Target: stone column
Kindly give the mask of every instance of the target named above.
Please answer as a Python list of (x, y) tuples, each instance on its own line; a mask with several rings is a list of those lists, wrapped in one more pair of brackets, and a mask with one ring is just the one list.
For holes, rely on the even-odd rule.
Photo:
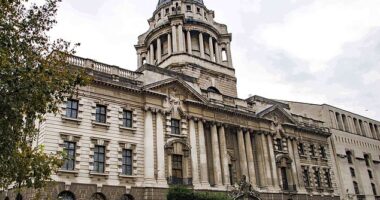
[(228, 62), (228, 66), (232, 68), (233, 67), (232, 60), (231, 45), (229, 41), (227, 44), (227, 52)]
[(206, 142), (204, 132), (204, 128), (203, 123), (200, 119), (198, 122), (198, 130), (199, 140), (200, 158), (200, 163), (201, 181), (202, 187), (206, 187), (206, 188), (210, 187), (208, 175), (207, 155), (206, 148)]
[(226, 138), (224, 126), (222, 125), (219, 129), (219, 139), (220, 143), (221, 159), (222, 169), (223, 173), (222, 178), (223, 176), (224, 185), (226, 186), (230, 185), (230, 177), (229, 170), (228, 155), (226, 142)]
[(144, 137), (144, 186), (147, 187), (151, 187), (156, 183), (154, 173), (154, 162), (151, 161), (154, 160), (154, 151), (153, 146), (154, 148), (153, 129), (153, 122), (152, 113), (148, 108), (145, 112), (144, 128), (145, 132)]
[(204, 44), (203, 35), (201, 32), (199, 35), (199, 44), (200, 50), (201, 58), (205, 58), (205, 53)]
[(220, 158), (219, 145), (217, 129), (216, 125), (215, 124), (211, 126), (211, 131), (212, 149), (213, 156), (214, 178), (216, 187), (221, 187), (222, 185), (222, 180), (221, 165)]
[(150, 61), (150, 50), (148, 50), (147, 53), (146, 61), (148, 64), (152, 64)]
[(216, 57), (215, 62), (217, 63), (221, 63), (221, 54), (218, 42), (215, 42), (215, 51)]
[(192, 175), (193, 183), (194, 187), (198, 188), (202, 188), (201, 187), (199, 179), (198, 166), (198, 161), (197, 146), (196, 135), (195, 124), (193, 119), (190, 119), (189, 122), (189, 131), (191, 150), (191, 155), (192, 171)]
[(269, 159), (271, 166), (272, 177), (273, 183), (274, 188), (279, 190), (280, 189), (279, 184), (278, 176), (277, 171), (277, 167), (274, 153), (273, 140), (271, 135), (268, 135), (267, 137), (268, 141), (269, 155), (270, 155)]
[(252, 145), (250, 132), (246, 130), (245, 135), (246, 153), (247, 157), (248, 169), (250, 182), (255, 188), (257, 184), (256, 182), (256, 178), (254, 162), (253, 155)]
[(254, 141), (256, 145), (257, 154), (256, 152), (256, 154), (258, 162), (258, 167), (259, 173), (258, 171), (259, 182), (259, 186), (262, 187), (266, 186), (267, 185), (266, 180), (266, 167), (264, 155), (262, 139), (262, 135), (256, 134), (254, 136)]
[(168, 45), (168, 56), (171, 55), (172, 51), (172, 41), (170, 33), (168, 33), (168, 39), (167, 37)]
[(187, 31), (187, 38), (188, 52), (190, 54), (192, 54), (192, 44), (191, 41), (192, 43), (191, 38), (191, 32), (189, 31)]
[(150, 46), (150, 62), (153, 66), (155, 64), (154, 59), (154, 47), (152, 43)]
[(247, 161), (246, 152), (245, 148), (244, 137), (242, 129), (239, 129), (238, 132), (238, 139), (239, 153), (239, 157), (241, 172), (242, 175), (245, 175), (249, 180), (249, 175), (247, 167)]
[(294, 163), (295, 167), (296, 165), (296, 170), (298, 181), (297, 181), (299, 185), (299, 191), (301, 191), (301, 192), (306, 190), (305, 187), (303, 178), (302, 169), (300, 163), (300, 159), (298, 151), (298, 145), (296, 140), (293, 140), (293, 147)]
[(292, 169), (291, 169), (292, 171), (293, 185), (295, 185), (299, 186), (299, 183), (297, 173), (296, 166), (296, 162), (294, 154), (293, 147), (291, 139), (288, 139), (287, 141), (288, 145), (288, 149), (289, 155), (293, 162), (292, 163)]
[(213, 61), (214, 61), (214, 50), (213, 43), (213, 39), (210, 35), (209, 39), (209, 43), (210, 53), (210, 60)]
[(177, 36), (177, 30), (176, 26), (172, 25), (172, 38), (173, 50), (172, 48), (174, 54), (175, 53), (178, 51)]
[(140, 53), (137, 54), (138, 57), (137, 62), (137, 66), (140, 67), (142, 66), (142, 57)]
[(167, 185), (167, 183), (165, 175), (165, 154), (164, 145), (165, 147), (164, 138), (164, 132), (163, 117), (161, 113), (159, 112), (157, 112), (156, 117), (156, 126), (157, 154), (157, 164), (158, 174), (157, 181), (160, 186), (162, 186), (166, 187)]
[(269, 157), (268, 146), (266, 136), (265, 134), (261, 134), (261, 141), (263, 153), (263, 157), (265, 165), (264, 167), (265, 173), (265, 175), (263, 175), (265, 179), (266, 186), (273, 185), (271, 172), (270, 155)]
[(161, 61), (162, 52), (161, 51), (162, 48), (161, 44), (161, 40), (159, 37), (157, 40), (157, 63), (160, 63)]
[(183, 52), (185, 51), (184, 44), (184, 37), (182, 25), (180, 25), (182, 24), (178, 25), (177, 32), (178, 30), (178, 38), (179, 48), (179, 52)]

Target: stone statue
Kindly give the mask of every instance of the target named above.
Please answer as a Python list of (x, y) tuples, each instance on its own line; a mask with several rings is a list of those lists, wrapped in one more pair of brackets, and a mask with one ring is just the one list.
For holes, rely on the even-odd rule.
[(245, 180), (248, 178), (244, 175), (243, 174), (239, 183), (235, 185), (229, 195), (229, 196), (235, 200), (260, 200), (258, 192), (254, 191), (251, 184)]

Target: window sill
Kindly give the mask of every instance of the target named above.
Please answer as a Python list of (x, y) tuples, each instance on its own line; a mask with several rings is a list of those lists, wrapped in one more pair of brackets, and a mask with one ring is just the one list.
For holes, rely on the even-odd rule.
[(108, 123), (102, 123), (94, 121), (92, 121), (93, 128), (94, 127), (98, 126), (108, 128), (110, 127), (110, 124)]
[(90, 172), (90, 175), (95, 176), (102, 176), (105, 177), (110, 175), (107, 173), (102, 173), (94, 172)]
[(167, 135), (171, 137), (183, 138), (187, 138), (187, 135), (179, 134), (180, 135), (175, 134), (171, 134), (167, 133), (166, 135)]
[(79, 174), (79, 171), (73, 170), (58, 170), (58, 173), (67, 174), (74, 174), (75, 175)]
[(81, 118), (71, 118), (64, 115), (62, 115), (61, 118), (63, 121), (75, 122), (79, 124), (80, 122), (81, 124), (82, 120)]
[(119, 129), (123, 130), (130, 131), (134, 132), (138, 130), (135, 128), (131, 128), (120, 125), (119, 128)]

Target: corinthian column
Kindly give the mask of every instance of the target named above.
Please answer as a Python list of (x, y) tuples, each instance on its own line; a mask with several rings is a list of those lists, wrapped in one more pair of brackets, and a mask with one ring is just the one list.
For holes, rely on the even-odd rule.
[(178, 38), (179, 48), (179, 52), (181, 52), (185, 51), (184, 48), (184, 37), (182, 25), (180, 24), (177, 29), (179, 30), (177, 30), (178, 32)]
[(157, 63), (160, 63), (161, 61), (162, 52), (161, 51), (162, 47), (161, 46), (161, 40), (159, 37), (157, 40)]
[(210, 53), (210, 60), (213, 61), (214, 61), (214, 50), (213, 43), (213, 39), (210, 35), (209, 39), (209, 43)]
[(239, 129), (238, 132), (238, 138), (239, 154), (240, 166), (241, 170), (241, 174), (244, 175), (249, 179), (249, 176), (247, 166), (247, 161), (246, 152), (245, 148), (244, 137), (242, 129)]
[(219, 145), (217, 129), (216, 125), (212, 125), (211, 130), (212, 149), (213, 155), (214, 173), (215, 184), (217, 188), (218, 187), (222, 186), (222, 182), (221, 165), (220, 158)]
[(207, 155), (206, 150), (206, 142), (204, 132), (204, 128), (203, 123), (200, 119), (198, 122), (199, 146), (200, 152), (200, 163), (201, 179), (201, 183), (203, 188), (207, 188), (210, 187), (208, 175)]
[(154, 167), (154, 162), (151, 161), (154, 159), (154, 151), (153, 146), (154, 148), (153, 128), (153, 124), (152, 113), (150, 110), (146, 110), (145, 114), (145, 118), (144, 123), (145, 121), (144, 128), (145, 132), (144, 137), (144, 186), (147, 187), (151, 187), (155, 184)]
[(167, 182), (165, 176), (165, 164), (164, 139), (164, 133), (163, 118), (161, 113), (159, 112), (157, 112), (156, 117), (156, 123), (157, 123), (156, 127), (157, 131), (156, 130), (157, 150), (157, 162), (158, 174), (157, 181), (159, 185), (165, 187), (167, 186)]
[(252, 145), (250, 133), (248, 130), (246, 133), (245, 131), (245, 140), (247, 156), (248, 165), (248, 169), (250, 181), (253, 186), (256, 187), (257, 184), (256, 181), (255, 169), (253, 155)]
[(167, 38), (168, 44), (168, 56), (170, 56), (172, 52), (172, 41), (170, 33), (169, 32), (167, 37), (169, 38)]
[(288, 146), (289, 155), (292, 160), (293, 161), (291, 167), (292, 165), (292, 172), (293, 184), (298, 186), (299, 186), (298, 178), (297, 174), (296, 165), (296, 160), (294, 154), (292, 142), (292, 140), (290, 139), (287, 140)]
[(192, 54), (192, 49), (191, 36), (191, 32), (189, 31), (187, 31), (187, 38), (188, 52), (190, 54)]
[(205, 58), (205, 54), (204, 43), (203, 35), (201, 32), (199, 35), (199, 44), (200, 50), (201, 58)]
[(154, 59), (154, 47), (152, 43), (150, 46), (150, 56), (149, 60), (150, 58), (150, 62), (153, 66), (155, 64)]
[(194, 187), (199, 188), (201, 188), (199, 179), (198, 166), (197, 144), (196, 139), (196, 135), (195, 124), (193, 119), (190, 119), (189, 122), (189, 128), (191, 151), (191, 155), (192, 171), (192, 175), (193, 183)]
[(268, 148), (268, 140), (266, 139), (266, 135), (262, 134), (261, 135), (261, 141), (263, 153), (263, 159), (265, 166), (264, 164), (265, 175), (262, 176), (265, 178), (265, 182), (266, 186), (272, 186), (273, 184), (271, 170), (270, 158)]
[(273, 185), (276, 190), (279, 190), (280, 188), (277, 172), (277, 167), (275, 158), (274, 153), (273, 144), (273, 140), (271, 135), (269, 135), (267, 136), (268, 142), (269, 151), (271, 168), (272, 175)]
[(221, 157), (221, 161), (223, 173), (223, 178), (224, 182), (223, 182), (226, 186), (230, 185), (230, 177), (229, 170), (228, 155), (226, 141), (225, 130), (223, 124), (219, 129), (219, 137), (220, 145)]
[(172, 38), (173, 50), (172, 48), (174, 54), (175, 53), (178, 51), (177, 36), (177, 30), (176, 26), (172, 25)]

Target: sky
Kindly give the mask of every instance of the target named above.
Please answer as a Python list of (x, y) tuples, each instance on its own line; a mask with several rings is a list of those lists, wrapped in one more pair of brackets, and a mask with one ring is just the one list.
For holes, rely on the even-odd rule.
[[(319, 104), (326, 103), (368, 117), (380, 120), (380, 23), (379, 0), (204, 0), (207, 7), (215, 12), (217, 22), (228, 25), (228, 30), (233, 34), (232, 47), (233, 64), (236, 70), (239, 98), (247, 98), (251, 95), (259, 95), (269, 98)], [(81, 46), (77, 50), (77, 55), (132, 70), (137, 69), (137, 58), (134, 46), (137, 42), (137, 37), (148, 30), (147, 19), (151, 17), (159, 0), (63, 0), (59, 8), (57, 19), (58, 23), (51, 33), (52, 38), (61, 38), (73, 42), (80, 42)]]

